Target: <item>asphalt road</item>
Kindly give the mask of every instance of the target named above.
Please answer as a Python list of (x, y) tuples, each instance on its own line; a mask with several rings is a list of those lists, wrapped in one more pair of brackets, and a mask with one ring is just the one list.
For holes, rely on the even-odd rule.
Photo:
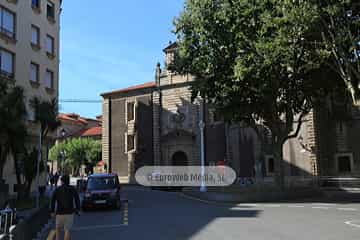
[(262, 240), (293, 240), (314, 239), (319, 240), (360, 239), (360, 204), (312, 203), (289, 203), (245, 204), (230, 205), (210, 204), (183, 197), (178, 193), (153, 191), (137, 187), (125, 189), (122, 198), (129, 198), (129, 204), (123, 204), (122, 211), (101, 211), (87, 212), (76, 218), (73, 233), (73, 239), (101, 240), (110, 239), (137, 239), (172, 240), (176, 239), (207, 240), (231, 239)]

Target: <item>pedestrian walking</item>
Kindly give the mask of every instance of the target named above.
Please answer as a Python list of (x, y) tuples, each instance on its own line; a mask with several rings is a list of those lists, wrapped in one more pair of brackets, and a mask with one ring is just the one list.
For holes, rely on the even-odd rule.
[(53, 173), (50, 173), (49, 176), (50, 187), (52, 191), (54, 184), (54, 177)]
[(58, 183), (59, 177), (60, 176), (58, 172), (56, 172), (53, 177), (54, 177), (54, 183), (56, 189)]
[(56, 217), (56, 240), (60, 240), (60, 235), (63, 230), (64, 232), (64, 240), (70, 240), (71, 238), (70, 231), (72, 227), (74, 219), (74, 214), (79, 214), (80, 208), (80, 201), (79, 196), (76, 190), (73, 186), (70, 186), (70, 179), (68, 175), (63, 175), (61, 178), (61, 187), (56, 188), (52, 196), (51, 203), (51, 209), (52, 217)]

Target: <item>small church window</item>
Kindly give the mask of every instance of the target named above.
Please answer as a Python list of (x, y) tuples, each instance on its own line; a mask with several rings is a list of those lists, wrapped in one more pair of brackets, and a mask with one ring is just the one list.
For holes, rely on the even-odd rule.
[(126, 144), (127, 142), (126, 146), (127, 144), (127, 152), (129, 152), (135, 150), (135, 136), (133, 135), (127, 135)]
[(134, 121), (135, 119), (135, 103), (133, 102), (128, 102), (127, 105), (127, 121)]

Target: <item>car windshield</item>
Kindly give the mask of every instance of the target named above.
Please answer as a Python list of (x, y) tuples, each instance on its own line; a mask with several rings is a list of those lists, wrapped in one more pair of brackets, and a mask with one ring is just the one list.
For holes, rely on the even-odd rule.
[(89, 178), (87, 186), (88, 191), (89, 190), (100, 190), (115, 189), (117, 186), (117, 182), (115, 177), (96, 177), (92, 178)]

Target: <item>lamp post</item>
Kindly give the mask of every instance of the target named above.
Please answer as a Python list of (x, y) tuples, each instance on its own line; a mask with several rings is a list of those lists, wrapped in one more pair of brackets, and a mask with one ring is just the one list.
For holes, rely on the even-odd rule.
[(201, 109), (200, 116), (200, 120), (199, 124), (200, 132), (200, 138), (201, 144), (200, 142), (201, 148), (201, 183), (200, 192), (206, 192), (207, 190), (206, 188), (204, 176), (205, 176), (205, 150), (204, 131), (205, 127), (204, 116), (204, 105), (203, 98), (200, 102), (200, 111)]
[(201, 120), (199, 124), (201, 141), (201, 184), (200, 191), (202, 192), (206, 192), (206, 187), (204, 179), (205, 171), (205, 158), (204, 141), (204, 132), (205, 124), (203, 120)]
[[(60, 154), (61, 156), (61, 170), (63, 173), (64, 163), (63, 165), (64, 159), (65, 154), (63, 150), (62, 149)], [(64, 140), (65, 140), (66, 132), (66, 131), (63, 127), (61, 131), (60, 130), (61, 139)]]

